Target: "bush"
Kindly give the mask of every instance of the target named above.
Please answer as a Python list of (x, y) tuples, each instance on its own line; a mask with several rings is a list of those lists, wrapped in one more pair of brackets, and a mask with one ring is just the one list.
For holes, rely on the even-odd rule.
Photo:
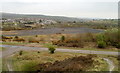
[(51, 54), (53, 54), (55, 50), (55, 47), (53, 46), (49, 46), (48, 48)]
[(119, 39), (118, 35), (119, 37), (118, 29), (114, 29), (116, 28), (112, 29), (106, 30), (104, 34), (105, 38), (105, 42), (110, 45), (114, 46), (118, 46), (116, 45), (119, 43)]
[(100, 33), (102, 34), (98, 34), (96, 37), (98, 42), (99, 41), (104, 41), (105, 39), (104, 34)]
[(120, 49), (120, 41), (116, 46), (116, 47)]
[(106, 46), (106, 42), (102, 41), (99, 41), (98, 43), (98, 47), (101, 48), (105, 48)]
[(38, 35), (35, 35), (35, 37), (38, 37)]
[(23, 53), (22, 49), (19, 53), (19, 55), (22, 55)]
[(17, 39), (20, 37), (16, 36), (14, 37)]
[(61, 39), (62, 43), (65, 39), (65, 36), (62, 36)]
[[(118, 33), (118, 29), (117, 28), (109, 29), (105, 31), (104, 33), (101, 33), (101, 34), (97, 35), (97, 40), (101, 46), (101, 43), (103, 43), (103, 45), (106, 45), (107, 44), (108, 46), (114, 46), (114, 47), (120, 48), (120, 45), (119, 42), (120, 42), (120, 40), (119, 40), (119, 35), (120, 35), (120, 33)], [(103, 41), (105, 41), (103, 42)], [(100, 41), (100, 42), (99, 41)], [(101, 41), (102, 41), (102, 42)]]
[(40, 53), (40, 51), (36, 52), (39, 53)]

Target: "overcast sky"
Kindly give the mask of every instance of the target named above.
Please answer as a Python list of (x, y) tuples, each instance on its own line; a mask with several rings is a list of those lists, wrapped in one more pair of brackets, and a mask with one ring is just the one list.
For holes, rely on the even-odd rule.
[(120, 0), (88, 0), (90, 1), (86, 0), (0, 0), (0, 4), (2, 8), (0, 8), (0, 12), (16, 13), (23, 14), (41, 14), (45, 15), (62, 16), (74, 17), (89, 18), (117, 18), (118, 16), (118, 1)]

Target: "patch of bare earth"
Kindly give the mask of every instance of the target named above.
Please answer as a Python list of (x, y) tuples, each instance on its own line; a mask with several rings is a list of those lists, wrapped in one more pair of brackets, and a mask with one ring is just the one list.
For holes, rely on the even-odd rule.
[(94, 63), (93, 56), (94, 55), (86, 55), (88, 56), (83, 56), (75, 57), (63, 60), (64, 61), (56, 61), (53, 63), (48, 63), (40, 64), (37, 66), (33, 68), (36, 69), (38, 71), (44, 71), (43, 73), (47, 73), (45, 71), (81, 71), (85, 71), (93, 67), (93, 61)]

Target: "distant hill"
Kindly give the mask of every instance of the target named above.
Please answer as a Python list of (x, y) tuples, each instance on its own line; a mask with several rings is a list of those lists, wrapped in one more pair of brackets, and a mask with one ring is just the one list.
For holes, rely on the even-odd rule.
[(41, 15), (37, 15), (29, 14), (31, 15), (22, 14), (18, 14), (6, 13), (0, 13), (1, 14), (2, 14), (2, 17), (5, 18), (11, 18), (9, 19), (18, 18), (35, 18), (48, 19), (58, 21), (64, 21), (62, 22), (69, 21), (83, 21), (83, 19), (77, 18), (68, 17), (60, 16), (51, 16)]

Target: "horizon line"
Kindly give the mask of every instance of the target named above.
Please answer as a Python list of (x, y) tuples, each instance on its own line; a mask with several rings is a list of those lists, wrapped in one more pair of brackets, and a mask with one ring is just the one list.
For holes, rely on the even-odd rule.
[(16, 14), (29, 15), (39, 15), (48, 16), (52, 16), (65, 17), (72, 18), (76, 18), (89, 19), (119, 19), (117, 18), (104, 18), (100, 17), (102, 18), (98, 17), (80, 17), (72, 16), (60, 15), (52, 15), (50, 14), (51, 15), (47, 14), (34, 13), (20, 13), (10, 12), (6, 12), (0, 11), (0, 13), (7, 13), (12, 14)]

